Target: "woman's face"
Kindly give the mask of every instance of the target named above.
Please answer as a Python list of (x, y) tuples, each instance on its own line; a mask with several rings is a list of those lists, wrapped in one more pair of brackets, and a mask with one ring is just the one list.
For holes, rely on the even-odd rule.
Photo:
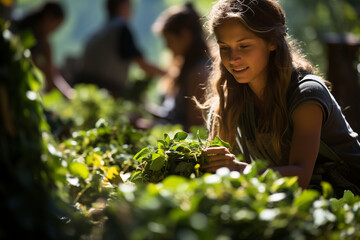
[(56, 17), (51, 15), (48, 15), (45, 19), (44, 17), (43, 26), (43, 27), (45, 34), (50, 34), (59, 28), (61, 24), (62, 24), (64, 19), (60, 17)]
[(242, 83), (248, 83), (253, 90), (258, 91), (262, 91), (266, 83), (267, 77), (267, 68), (270, 52), (275, 50), (275, 46), (258, 37), (246, 28), (236, 19), (230, 19), (224, 21), (221, 26), (218, 27), (216, 34), (221, 60), (226, 69), (231, 73), (237, 82)]
[(189, 31), (184, 30), (176, 34), (169, 32), (164, 32), (163, 35), (166, 42), (167, 47), (171, 50), (174, 55), (184, 55), (189, 47), (191, 39), (191, 37)]
[(118, 5), (117, 14), (117, 15), (122, 17), (124, 20), (129, 21), (131, 17), (132, 12), (132, 8), (131, 1), (129, 0), (128, 1), (124, 1), (120, 4)]

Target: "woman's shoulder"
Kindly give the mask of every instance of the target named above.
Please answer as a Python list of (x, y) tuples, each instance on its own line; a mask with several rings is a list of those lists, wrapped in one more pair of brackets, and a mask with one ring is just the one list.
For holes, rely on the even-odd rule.
[(288, 91), (287, 96), (287, 101), (289, 110), (291, 114), (303, 104), (307, 102), (311, 102), (318, 105), (322, 108), (326, 119), (334, 104), (333, 102), (334, 100), (324, 80), (320, 76), (309, 73), (304, 74), (293, 75)]
[(303, 72), (299, 73), (295, 71), (292, 75), (288, 90), (288, 98), (295, 97), (298, 95), (315, 95), (320, 94), (325, 96), (323, 97), (330, 97), (330, 86), (327, 81), (322, 78), (321, 76), (311, 73), (307, 72)]
[(325, 86), (325, 88), (329, 89), (330, 85), (328, 81), (326, 81), (323, 77), (319, 75), (308, 71), (303, 70), (299, 70), (297, 71), (293, 71), (292, 75), (291, 76), (290, 87), (293, 86), (293, 87), (298, 86), (303, 86), (312, 85), (316, 86), (320, 84), (321, 86)]

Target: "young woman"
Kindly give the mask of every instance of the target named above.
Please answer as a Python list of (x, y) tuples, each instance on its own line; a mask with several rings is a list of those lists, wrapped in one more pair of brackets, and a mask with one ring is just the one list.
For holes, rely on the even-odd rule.
[(227, 148), (209, 148), (204, 151), (210, 163), (202, 166), (207, 171), (212, 172), (221, 167), (227, 167), (231, 170), (242, 171), (251, 160), (260, 159), (266, 160), (271, 168), (284, 176), (297, 176), (301, 188), (320, 188), (320, 181), (327, 181), (332, 184), (337, 195), (341, 197), (345, 188), (359, 194), (360, 178), (357, 172), (360, 168), (360, 145), (357, 139), (357, 134), (351, 129), (342, 113), (340, 108), (327, 87), (328, 83), (318, 76), (312, 66), (300, 55), (291, 42), (287, 32), (284, 12), (279, 4), (272, 0), (220, 0), (214, 5), (209, 17), (209, 31), (215, 35), (218, 45), (218, 54), (213, 64), (205, 103), (200, 107), (210, 110), (208, 122), (211, 139), (217, 135), (231, 144), (234, 151), (238, 150), (242, 153), (246, 162), (239, 162)]
[(163, 12), (156, 21), (153, 26), (153, 30), (164, 38), (167, 46), (172, 54), (172, 62), (168, 69), (167, 73), (161, 80), (161, 85), (163, 92), (164, 100), (161, 108), (148, 109), (156, 115), (162, 117), (164, 123), (181, 124), (185, 130), (189, 130), (191, 126), (200, 125), (204, 124), (203, 118), (201, 112), (196, 105), (191, 99), (193, 97), (202, 98), (204, 93), (203, 88), (208, 77), (208, 67), (209, 59), (208, 47), (203, 35), (202, 24), (198, 14), (190, 2), (182, 6), (173, 6)]

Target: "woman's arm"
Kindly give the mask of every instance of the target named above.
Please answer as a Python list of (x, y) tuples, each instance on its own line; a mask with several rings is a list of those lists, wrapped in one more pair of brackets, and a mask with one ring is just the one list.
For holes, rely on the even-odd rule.
[(155, 76), (157, 75), (162, 76), (167, 73), (162, 69), (150, 63), (141, 56), (137, 56), (139, 57), (134, 58), (135, 62), (139, 65), (141, 69), (145, 71), (146, 73), (147, 74), (151, 76)]
[(321, 131), (323, 116), (322, 108), (316, 104), (309, 103), (301, 106), (293, 113), (293, 123), (294, 129), (291, 144), (289, 160), (289, 165), (287, 166), (274, 167), (272, 169), (279, 172), (283, 176), (298, 176), (299, 187), (306, 188), (310, 182), (314, 167), (319, 151)]
[(71, 99), (74, 95), (74, 91), (72, 88), (63, 77), (59, 71), (53, 63), (53, 60), (51, 47), (47, 39), (44, 39), (41, 41), (43, 45), (42, 48), (43, 48), (42, 57), (40, 55), (40, 63), (37, 58), (37, 56), (33, 56), (33, 59), (35, 64), (44, 74), (46, 82), (45, 87), (45, 91), (47, 92), (55, 88), (57, 88), (66, 98)]
[[(273, 171), (278, 171), (283, 176), (297, 176), (300, 187), (305, 188), (307, 187), (311, 179), (312, 174), (319, 150), (321, 130), (323, 117), (322, 109), (316, 104), (304, 104), (295, 111), (293, 115), (293, 122), (294, 130), (291, 145), (289, 160), (289, 165), (286, 166), (272, 167)], [(230, 153), (228, 149), (224, 148), (208, 148), (203, 151), (204, 154), (208, 155), (209, 164), (204, 164), (202, 167), (205, 171), (214, 172), (221, 167), (227, 167), (231, 170), (236, 170), (242, 172), (245, 168), (247, 164), (245, 163), (236, 161), (234, 155)]]

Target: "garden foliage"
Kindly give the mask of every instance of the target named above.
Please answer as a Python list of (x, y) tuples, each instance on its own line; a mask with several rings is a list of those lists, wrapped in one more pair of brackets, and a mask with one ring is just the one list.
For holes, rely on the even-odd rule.
[(58, 154), (56, 152), (56, 144), (49, 131), (49, 127), (46, 121), (41, 100), (40, 91), (42, 87), (42, 74), (33, 64), (30, 58), (30, 53), (28, 49), (34, 41), (30, 36), (14, 36), (8, 29), (8, 24), (0, 20), (0, 147), (0, 191), (1, 195), (0, 204), (4, 218), (0, 227), (0, 239), (20, 239), (25, 236), (31, 239), (76, 239), (80, 238), (80, 232), (84, 233), (88, 232), (88, 226), (86, 218), (82, 218), (80, 214), (76, 213), (74, 208), (58, 196), (58, 186), (64, 183)]
[(331, 188), (328, 184), (324, 183), (324, 196), (314, 190), (301, 190), (298, 186), (296, 178), (283, 178), (278, 174), (270, 170), (259, 176), (257, 172), (263, 166), (259, 162), (251, 165), (244, 174), (232, 172), (225, 168), (218, 170), (216, 174), (206, 174), (198, 178), (190, 179), (179, 176), (169, 176), (160, 183), (138, 184), (120, 184), (117, 190), (109, 200), (109, 205), (106, 209), (106, 219), (103, 235), (104, 239), (114, 239), (118, 238), (127, 239), (217, 239), (296, 239), (300, 240), (317, 239), (356, 239), (360, 237), (360, 198), (347, 191), (341, 200), (330, 198)]

